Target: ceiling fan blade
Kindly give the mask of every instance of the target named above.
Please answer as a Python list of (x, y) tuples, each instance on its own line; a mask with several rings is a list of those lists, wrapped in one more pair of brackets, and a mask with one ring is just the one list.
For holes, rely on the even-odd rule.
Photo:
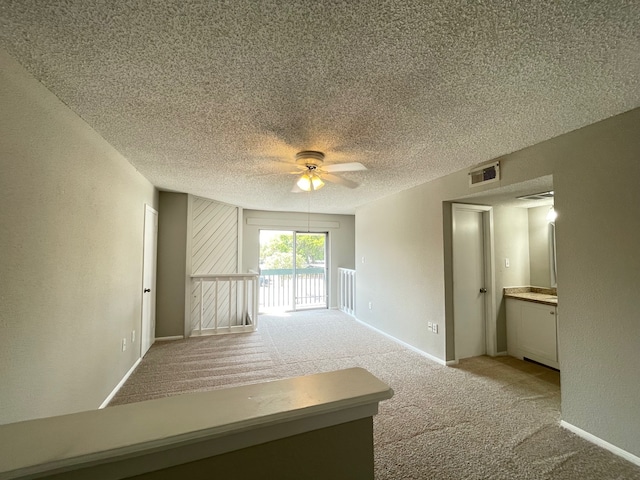
[(344, 186), (348, 188), (356, 188), (360, 185), (358, 183), (329, 173), (323, 173), (320, 177), (324, 180)]
[(354, 171), (367, 170), (367, 168), (362, 164), (358, 162), (348, 162), (350, 163), (331, 164), (322, 166), (322, 170), (326, 172), (341, 172)]

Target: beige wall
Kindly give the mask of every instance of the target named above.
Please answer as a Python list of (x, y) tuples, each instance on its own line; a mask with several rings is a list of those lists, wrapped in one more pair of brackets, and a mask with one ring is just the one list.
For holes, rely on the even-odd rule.
[[(0, 342), (0, 424), (96, 408), (101, 404), (138, 358), (141, 321), (143, 226), (145, 202), (157, 208), (157, 191), (122, 156), (7, 55), (0, 50)], [(128, 350), (121, 352), (121, 340), (127, 338)], [(130, 344), (132, 330), (137, 332), (135, 345)]]
[[(206, 480), (214, 478), (222, 478), (238, 480), (270, 479), (285, 480), (374, 480), (373, 426), (372, 417), (362, 419), (319, 429), (192, 462), (132, 477), (137, 480), (171, 480), (175, 479)], [(88, 478), (83, 476), (61, 476), (60, 480), (76, 478)]]
[(188, 195), (183, 193), (159, 192), (158, 254), (157, 273), (156, 320), (156, 337), (180, 336), (184, 334), (185, 296), (187, 237)]
[[(506, 352), (507, 348), (506, 335), (506, 304), (503, 298), (503, 288), (509, 286), (518, 286), (529, 285), (530, 272), (528, 226), (528, 215), (526, 209), (520, 208), (497, 206), (494, 210), (494, 219), (495, 277), (496, 287), (494, 292), (496, 309), (497, 352)], [(505, 266), (505, 258), (509, 259), (509, 268)]]
[(551, 207), (547, 205), (528, 209), (529, 254), (530, 266), (531, 273), (530, 284), (534, 286), (551, 287), (551, 278), (549, 256), (550, 256), (549, 239), (549, 224), (547, 220), (547, 215)]
[[(501, 158), (502, 179), (495, 187), (518, 183), (550, 174), (554, 174), (555, 205), (559, 215), (557, 222), (560, 366), (562, 370), (562, 415), (565, 420), (636, 455), (640, 455), (640, 420), (636, 399), (640, 397), (640, 347), (640, 320), (637, 293), (640, 283), (640, 256), (637, 252), (640, 234), (640, 108)], [(356, 257), (367, 256), (366, 264), (358, 263), (357, 284), (357, 317), (422, 350), (441, 359), (450, 358), (452, 327), (449, 321), (441, 335), (427, 332), (426, 321), (443, 322), (445, 317), (445, 285), (449, 280), (442, 239), (446, 237), (446, 213), (441, 202), (469, 195), (465, 170), (358, 208), (356, 215)], [(367, 301), (373, 301), (373, 310), (367, 310)]]
[[(251, 270), (257, 271), (259, 267), (259, 229), (308, 231), (306, 226), (310, 225), (309, 232), (329, 232), (329, 254), (330, 262), (328, 266), (329, 270), (329, 307), (337, 307), (338, 268), (354, 268), (355, 228), (355, 217), (350, 215), (309, 214), (303, 213), (273, 212), (253, 210), (243, 210), (243, 234), (242, 273)], [(338, 225), (328, 228), (317, 222), (331, 222)], [(248, 218), (257, 224), (251, 225), (247, 223)]]

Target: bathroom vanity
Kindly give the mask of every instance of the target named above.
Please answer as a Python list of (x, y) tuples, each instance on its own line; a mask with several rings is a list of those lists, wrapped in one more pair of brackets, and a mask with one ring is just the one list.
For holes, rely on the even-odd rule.
[(506, 303), (507, 337), (507, 350), (509, 355), (522, 359), (526, 358), (554, 368), (559, 369), (558, 343), (557, 332), (558, 323), (557, 306), (558, 302), (556, 289), (551, 288), (529, 287), (512, 287), (503, 289)]

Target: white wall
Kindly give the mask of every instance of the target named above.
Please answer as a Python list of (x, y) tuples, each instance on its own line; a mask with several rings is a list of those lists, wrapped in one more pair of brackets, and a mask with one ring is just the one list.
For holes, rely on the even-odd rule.
[(132, 329), (140, 339), (142, 283), (143, 222), (145, 202), (157, 208), (157, 191), (124, 158), (4, 52), (0, 51), (0, 288), (0, 424), (31, 418), (50, 416), (97, 408), (139, 357), (139, 340), (122, 353), (121, 340), (126, 337), (129, 345)]
[[(562, 371), (562, 414), (564, 420), (640, 457), (640, 413), (637, 402), (640, 397), (640, 354), (640, 306), (637, 295), (640, 285), (640, 193), (640, 108), (500, 158), (502, 180), (493, 185), (499, 187), (553, 174), (557, 222), (560, 366)], [(469, 195), (465, 170), (358, 208), (356, 215), (356, 257), (367, 256), (367, 263), (357, 267), (357, 317), (400, 339), (444, 360), (450, 358), (452, 325), (448, 323), (441, 335), (427, 333), (426, 321), (443, 322), (448, 307), (443, 286), (451, 279), (445, 274), (450, 267), (445, 261), (443, 237), (447, 237), (444, 202)], [(366, 309), (371, 299), (373, 310)]]
[[(328, 232), (329, 242), (329, 307), (334, 308), (338, 306), (337, 288), (338, 284), (338, 268), (354, 268), (355, 228), (355, 217), (350, 215), (311, 214), (303, 213), (275, 212), (252, 210), (244, 210), (242, 232), (243, 239), (242, 272), (247, 272), (251, 270), (258, 271), (259, 265), (259, 233), (260, 229), (307, 231), (308, 224), (310, 232)], [(247, 224), (247, 219), (251, 219), (252, 224)], [(326, 227), (327, 222), (333, 225)]]

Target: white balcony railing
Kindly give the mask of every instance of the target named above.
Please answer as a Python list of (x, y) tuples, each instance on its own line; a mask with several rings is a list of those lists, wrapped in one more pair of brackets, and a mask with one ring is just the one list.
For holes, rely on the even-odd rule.
[(356, 270), (351, 269), (339, 268), (339, 281), (338, 285), (339, 291), (339, 309), (344, 312), (355, 317)]
[(260, 294), (260, 312), (274, 310), (291, 310), (317, 308), (327, 308), (327, 294), (325, 269), (321, 267), (309, 267), (298, 269), (265, 269), (261, 270), (259, 282)]
[(258, 274), (254, 273), (247, 274), (207, 274), (191, 276), (191, 335), (234, 333), (254, 331), (257, 327), (258, 311)]

